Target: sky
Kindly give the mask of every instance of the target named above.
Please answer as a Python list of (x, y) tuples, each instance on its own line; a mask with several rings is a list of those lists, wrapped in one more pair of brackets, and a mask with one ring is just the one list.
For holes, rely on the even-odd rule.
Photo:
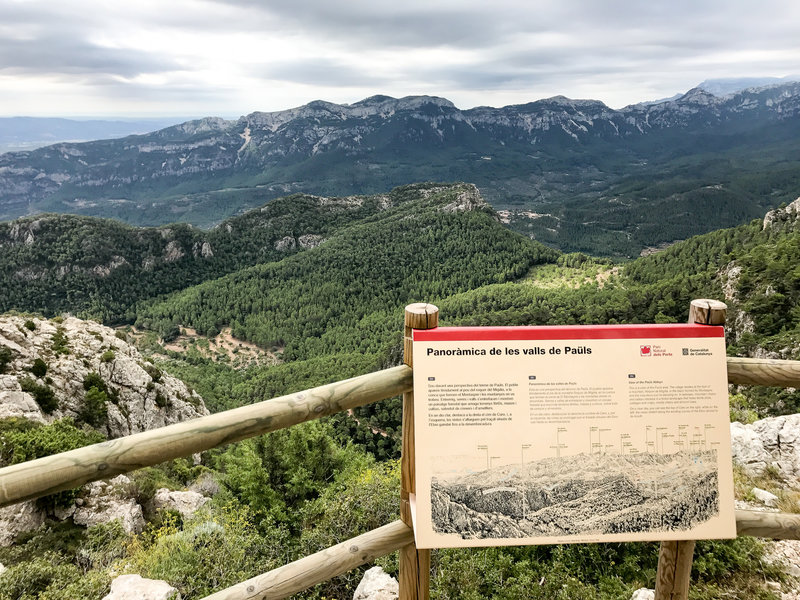
[(366, 0), (1, 0), (0, 15), (0, 116), (125, 117), (237, 117), (250, 112), (284, 110), (318, 99), (348, 104), (379, 93), (396, 97), (425, 94), (445, 97), (461, 108), (519, 104), (557, 95), (600, 100), (615, 108), (642, 101), (672, 96), (710, 78), (800, 75), (800, 2), (794, 0)]

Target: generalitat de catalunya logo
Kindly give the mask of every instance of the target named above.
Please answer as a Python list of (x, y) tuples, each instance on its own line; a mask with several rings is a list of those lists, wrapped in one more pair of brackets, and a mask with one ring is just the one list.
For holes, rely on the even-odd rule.
[(651, 346), (649, 345), (641, 345), (640, 348), (640, 352), (641, 356), (650, 356), (651, 354)]

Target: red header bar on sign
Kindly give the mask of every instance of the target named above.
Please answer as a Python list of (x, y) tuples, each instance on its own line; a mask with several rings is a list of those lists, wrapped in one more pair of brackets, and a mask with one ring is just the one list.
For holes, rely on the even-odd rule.
[(427, 330), (413, 330), (413, 341), (491, 341), (514, 340), (558, 340), (603, 339), (646, 339), (669, 338), (711, 338), (724, 337), (724, 328), (720, 326), (712, 326), (692, 324), (655, 324), (651, 325), (597, 325), (575, 326), (535, 326), (513, 327), (443, 327)]

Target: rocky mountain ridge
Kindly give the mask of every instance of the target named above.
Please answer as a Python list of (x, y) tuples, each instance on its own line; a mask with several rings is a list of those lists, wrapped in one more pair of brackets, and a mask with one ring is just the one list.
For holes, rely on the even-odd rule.
[(462, 111), (446, 99), (424, 95), (397, 99), (379, 95), (345, 106), (318, 100), (286, 111), (252, 113), (233, 121), (211, 117), (170, 127), (151, 134), (79, 144), (62, 143), (32, 151), (0, 154), (0, 218), (12, 218), (45, 210), (119, 217), (137, 223), (165, 223), (181, 216), (204, 226), (242, 206), (251, 206), (296, 190), (325, 195), (379, 192), (393, 186), (422, 180), (473, 180), (495, 206), (508, 205), (514, 197), (523, 204), (560, 201), (570, 187), (571, 195), (598, 194), (625, 172), (637, 173), (643, 166), (685, 152), (691, 154), (700, 150), (726, 151), (746, 138), (755, 147), (771, 136), (783, 139), (796, 127), (800, 110), (800, 83), (749, 89), (721, 98), (695, 87), (677, 100), (612, 109), (597, 100), (572, 100), (562, 96), (501, 108), (480, 107)]

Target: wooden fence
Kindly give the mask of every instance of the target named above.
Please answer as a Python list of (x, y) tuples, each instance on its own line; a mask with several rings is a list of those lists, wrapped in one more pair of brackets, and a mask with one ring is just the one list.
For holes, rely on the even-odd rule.
[[(411, 332), (415, 329), (430, 329), (438, 326), (438, 310), (434, 305), (418, 303), (407, 306), (405, 313), (404, 365), (338, 382), (204, 417), (0, 469), (0, 507), (39, 497), (94, 481), (270, 432), (398, 395), (403, 394), (403, 428), (400, 503), (401, 519), (304, 558), (208, 596), (204, 600), (267, 600), (285, 598), (400, 549), (400, 596), (402, 600), (426, 599), (429, 593), (430, 551), (417, 549), (414, 542), (408, 498), (414, 491), (414, 435)], [(731, 358), (727, 359), (728, 380), (731, 384), (800, 387), (800, 361)], [(661, 542), (655, 600), (683, 600), (687, 598), (694, 542)], [(777, 539), (800, 539), (800, 515), (736, 510), (737, 534)], [(716, 301), (694, 300), (690, 309), (690, 322), (724, 324), (725, 305)]]

